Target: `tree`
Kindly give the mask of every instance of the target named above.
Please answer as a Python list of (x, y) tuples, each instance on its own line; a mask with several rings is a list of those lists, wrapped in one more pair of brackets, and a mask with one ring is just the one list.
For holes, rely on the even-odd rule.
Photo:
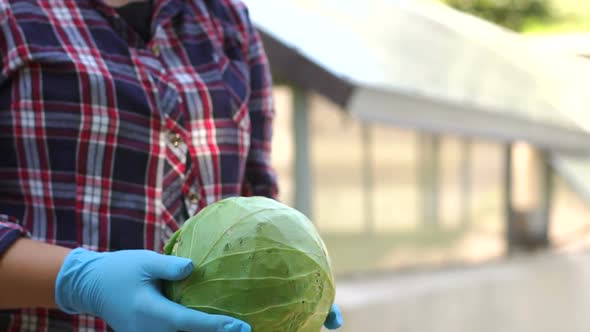
[(507, 28), (517, 31), (522, 31), (528, 23), (535, 22), (546, 22), (553, 18), (550, 0), (442, 0), (447, 4), (457, 9), (496, 23)]

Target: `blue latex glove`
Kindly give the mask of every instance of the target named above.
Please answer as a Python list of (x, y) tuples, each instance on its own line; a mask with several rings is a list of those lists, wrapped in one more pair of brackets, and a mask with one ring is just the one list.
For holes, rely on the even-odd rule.
[(171, 301), (162, 295), (159, 286), (160, 280), (183, 280), (193, 271), (192, 260), (178, 257), (161, 255), (152, 251), (144, 250), (126, 250), (108, 253), (98, 253), (79, 248), (72, 251), (66, 258), (58, 274), (56, 285), (56, 302), (61, 310), (69, 314), (87, 313), (103, 318), (116, 332), (174, 332), (178, 331), (197, 332), (251, 332), (249, 324), (230, 317), (218, 315), (211, 315), (187, 308)]
[(334, 304), (331, 309), (329, 314), (325, 322), (325, 327), (331, 330), (335, 330), (340, 328), (342, 326), (343, 322), (343, 318), (341, 312), (339, 308), (336, 304)]

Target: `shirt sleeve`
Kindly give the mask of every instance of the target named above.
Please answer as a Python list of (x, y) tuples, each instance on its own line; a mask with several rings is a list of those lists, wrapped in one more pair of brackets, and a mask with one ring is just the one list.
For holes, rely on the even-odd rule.
[(15, 218), (2, 214), (0, 214), (0, 257), (7, 251), (9, 247), (13, 244), (20, 238), (28, 235), (28, 232), (22, 227), (17, 224)]
[(246, 194), (276, 198), (278, 194), (278, 188), (276, 174), (271, 164), (271, 147), (273, 130), (274, 106), (271, 72), (267, 56), (264, 49), (260, 35), (251, 23), (248, 16), (247, 9), (244, 9), (246, 13), (249, 40), (248, 45), (248, 62), (250, 73), (250, 88), (249, 111), (251, 126), (251, 138), (249, 154), (247, 159), (244, 189)]
[[(17, 223), (17, 219), (11, 216), (4, 214), (0, 211), (0, 257), (2, 257), (9, 247), (17, 241), (21, 237), (29, 235), (27, 231)], [(0, 20), (0, 25), (2, 29), (0, 35), (0, 84), (4, 84), (8, 78), (5, 74), (6, 68), (6, 54), (10, 53), (10, 46), (8, 42), (10, 39), (6, 37), (6, 33), (11, 34), (7, 21), (13, 19), (7, 12), (6, 8), (2, 10), (2, 14)]]

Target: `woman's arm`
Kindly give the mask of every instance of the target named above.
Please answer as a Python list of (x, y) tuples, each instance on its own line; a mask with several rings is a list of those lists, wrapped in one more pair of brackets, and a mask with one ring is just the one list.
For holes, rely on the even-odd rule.
[(25, 238), (21, 238), (14, 243), (0, 258), (0, 304), (0, 309), (10, 309), (28, 307), (38, 307), (57, 308), (54, 294), (56, 277), (65, 258), (71, 250), (66, 248), (35, 241)]
[(70, 314), (86, 313), (100, 317), (116, 330), (149, 332), (166, 331), (212, 332), (216, 331), (233, 332), (251, 332), (250, 326), (244, 322), (227, 316), (206, 314), (170, 301), (161, 294), (159, 287), (159, 280), (182, 280), (192, 273), (193, 267), (191, 260), (179, 257), (162, 255), (149, 250), (123, 250), (111, 253), (99, 253), (80, 248), (73, 250), (25, 239), (18, 239), (0, 259), (0, 309), (31, 307), (40, 307), (59, 308)]

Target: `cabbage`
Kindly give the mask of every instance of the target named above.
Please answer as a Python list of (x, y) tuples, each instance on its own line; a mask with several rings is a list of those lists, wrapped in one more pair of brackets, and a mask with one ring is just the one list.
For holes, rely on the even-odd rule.
[(313, 225), (304, 215), (296, 210), (271, 199), (260, 197), (235, 197), (220, 201), (207, 207), (194, 217), (189, 219), (170, 239), (164, 249), (166, 254), (189, 258), (194, 262), (195, 270), (186, 280), (164, 283), (164, 292), (168, 298), (187, 307), (208, 313), (228, 315), (248, 322), (255, 332), (316, 332), (320, 331), (335, 297), (335, 290), (329, 255), (323, 242)]

